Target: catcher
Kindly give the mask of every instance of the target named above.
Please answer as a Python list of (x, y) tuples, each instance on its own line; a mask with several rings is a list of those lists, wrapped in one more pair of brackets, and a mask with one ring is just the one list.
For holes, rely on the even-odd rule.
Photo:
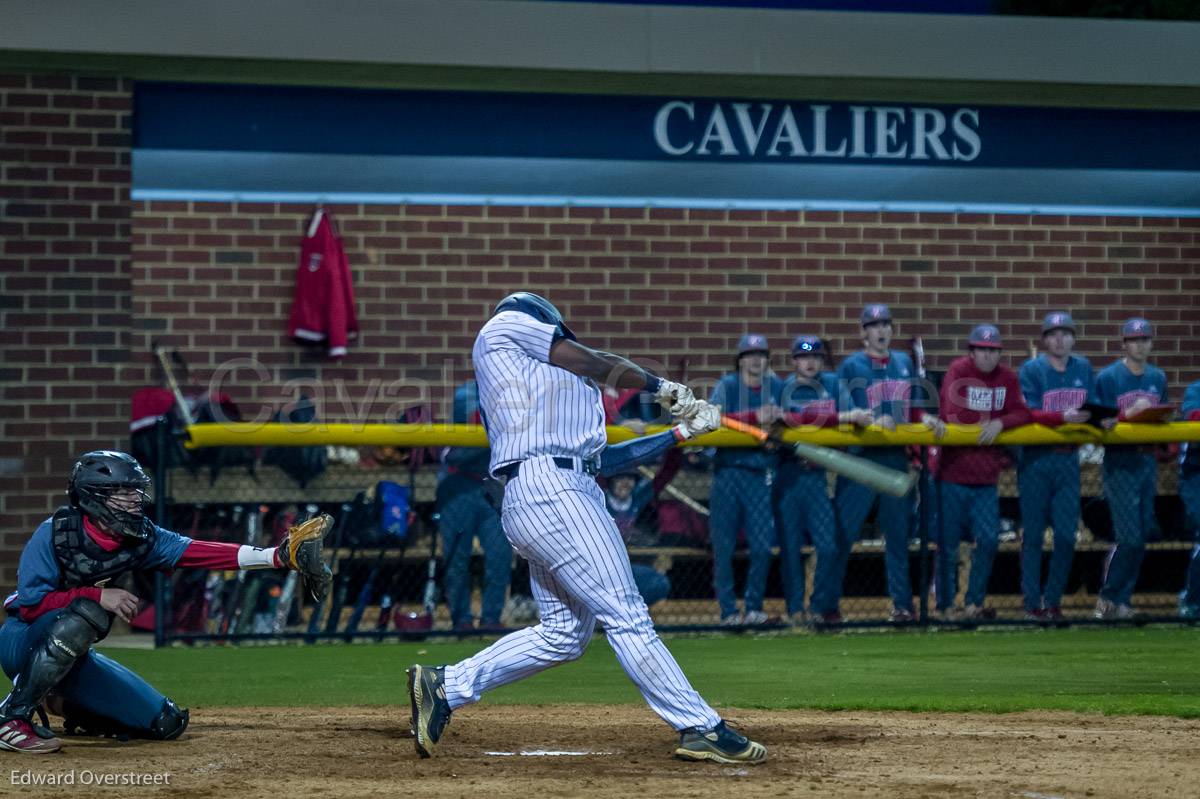
[(321, 540), (330, 527), (331, 517), (323, 515), (291, 528), (279, 547), (263, 548), (194, 540), (156, 526), (144, 514), (151, 480), (134, 457), (121, 452), (95, 451), (84, 454), (73, 466), (67, 486), (68, 502), (38, 527), (19, 558), (17, 590), (3, 602), (9, 616), (0, 631), (0, 665), (13, 682), (12, 690), (0, 705), (0, 749), (29, 754), (51, 753), (61, 749), (61, 741), (50, 731), (46, 708), (63, 717), (66, 732), (159, 740), (177, 739), (188, 727), (188, 709), (182, 709), (130, 670), (90, 648), (108, 634), (114, 615), (128, 621), (138, 612), (139, 600), (132, 593), (106, 584), (132, 570), (288, 568), (300, 572), (306, 589), (316, 601), (326, 594), (332, 576), (322, 559)]

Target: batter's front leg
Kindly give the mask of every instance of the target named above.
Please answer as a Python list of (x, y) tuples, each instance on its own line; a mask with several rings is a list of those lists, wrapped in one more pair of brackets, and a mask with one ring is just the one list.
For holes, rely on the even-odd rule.
[(446, 698), (452, 709), (479, 701), (487, 691), (526, 678), (546, 669), (579, 658), (585, 650), (595, 626), (595, 617), (583, 603), (573, 600), (545, 566), (529, 558), (531, 588), (539, 609), (540, 623), (507, 635), (472, 657), (446, 668), (445, 677)]

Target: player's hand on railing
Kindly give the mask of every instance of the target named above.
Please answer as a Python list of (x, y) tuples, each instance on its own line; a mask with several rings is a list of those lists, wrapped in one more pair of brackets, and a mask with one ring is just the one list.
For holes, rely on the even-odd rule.
[(1003, 429), (1003, 424), (999, 419), (994, 419), (983, 425), (979, 434), (978, 441), (979, 445), (988, 445), (994, 442), (996, 438)]
[(138, 613), (140, 602), (136, 596), (126, 590), (118, 588), (101, 588), (100, 604), (107, 611), (116, 615), (124, 621), (128, 622)]
[(757, 409), (757, 415), (760, 425), (764, 427), (768, 427), (783, 419), (784, 413), (782, 409), (778, 406), (770, 404), (766, 404)]
[(838, 419), (839, 423), (851, 424), (858, 427), (865, 427), (870, 425), (875, 421), (873, 414), (869, 409), (857, 408), (850, 410), (839, 412)]
[[(924, 413), (921, 418), (921, 423), (933, 432), (936, 438), (940, 439), (945, 436), (947, 430), (946, 423), (934, 414)], [(895, 429), (894, 420), (891, 429)]]
[(1085, 423), (1092, 417), (1090, 411), (1079, 409), (1073, 409), (1063, 412), (1063, 417), (1064, 423), (1076, 424)]

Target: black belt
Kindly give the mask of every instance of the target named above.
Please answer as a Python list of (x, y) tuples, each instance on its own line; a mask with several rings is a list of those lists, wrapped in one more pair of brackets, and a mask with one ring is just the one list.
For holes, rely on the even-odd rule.
[[(517, 476), (524, 461), (517, 461), (498, 467), (495, 471), (495, 476), (511, 479)], [(562, 469), (576, 471), (577, 467), (576, 459), (568, 457), (554, 457), (553, 461), (556, 467)], [(583, 467), (582, 472), (589, 475), (596, 475), (599, 471), (599, 463), (595, 461), (584, 461), (580, 458)]]

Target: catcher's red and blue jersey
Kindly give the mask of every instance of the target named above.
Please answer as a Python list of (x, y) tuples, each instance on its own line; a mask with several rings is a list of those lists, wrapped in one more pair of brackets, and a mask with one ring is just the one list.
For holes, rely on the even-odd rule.
[[(46, 603), (47, 596), (62, 589), (59, 565), (54, 554), (52, 538), (52, 519), (47, 519), (37, 528), (21, 555), (18, 566), (18, 589), (5, 599), (4, 607), (12, 613), (18, 613), (29, 621), (46, 611), (64, 606), (77, 594), (99, 601), (98, 589), (78, 588), (73, 592), (61, 591), (66, 595), (58, 602)], [(193, 540), (174, 532), (155, 527), (153, 548), (138, 568), (150, 570), (175, 568)], [(89, 590), (97, 596), (84, 594)]]

